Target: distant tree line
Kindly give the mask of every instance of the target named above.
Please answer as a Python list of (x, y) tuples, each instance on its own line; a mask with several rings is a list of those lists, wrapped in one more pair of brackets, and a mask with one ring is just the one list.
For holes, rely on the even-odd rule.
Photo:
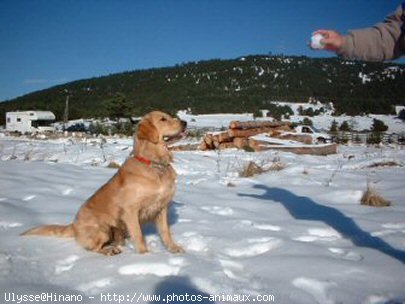
[[(185, 63), (172, 67), (133, 71), (76, 81), (32, 93), (0, 104), (0, 124), (4, 124), (5, 112), (16, 110), (49, 110), (55, 113), (58, 120), (62, 120), (67, 91), (70, 95), (69, 118), (125, 117), (140, 116), (154, 108), (173, 113), (180, 109), (190, 108), (194, 114), (229, 112), (241, 113), (246, 112), (256, 113), (261, 109), (268, 109), (278, 116), (288, 114), (288, 110), (273, 106), (270, 101), (307, 102), (311, 97), (326, 103), (333, 102), (338, 114), (343, 113), (354, 115), (365, 113), (389, 114), (393, 111), (393, 105), (405, 103), (405, 66), (399, 64), (350, 62), (334, 58), (315, 59), (304, 57), (264, 56), (257, 55), (229, 60), (213, 60)], [(317, 113), (302, 113), (311, 116)]]

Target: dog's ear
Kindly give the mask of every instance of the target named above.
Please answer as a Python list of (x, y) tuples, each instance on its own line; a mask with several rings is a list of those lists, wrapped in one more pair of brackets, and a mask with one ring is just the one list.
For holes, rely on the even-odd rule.
[(146, 140), (156, 144), (159, 142), (159, 134), (157, 128), (153, 125), (149, 119), (144, 119), (138, 124), (137, 131), (136, 135), (138, 139), (142, 140)]

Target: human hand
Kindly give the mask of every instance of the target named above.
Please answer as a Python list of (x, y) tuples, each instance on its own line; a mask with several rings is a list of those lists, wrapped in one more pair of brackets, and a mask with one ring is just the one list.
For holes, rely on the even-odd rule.
[(324, 49), (335, 52), (341, 48), (344, 42), (344, 38), (342, 35), (335, 31), (331, 30), (317, 30), (311, 35), (314, 35), (319, 34), (323, 36), (323, 40), (322, 38), (320, 42), (323, 44), (323, 49)]

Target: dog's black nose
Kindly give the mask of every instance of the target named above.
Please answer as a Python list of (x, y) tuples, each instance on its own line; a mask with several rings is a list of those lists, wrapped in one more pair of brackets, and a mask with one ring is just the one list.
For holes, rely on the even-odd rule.
[(187, 124), (187, 122), (183, 120), (181, 120), (181, 124), (184, 130), (185, 128), (186, 130)]

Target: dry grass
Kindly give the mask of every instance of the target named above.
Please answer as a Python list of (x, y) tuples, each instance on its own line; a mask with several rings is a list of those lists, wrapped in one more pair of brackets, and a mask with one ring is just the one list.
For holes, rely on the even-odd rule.
[(394, 161), (380, 161), (382, 162), (377, 162), (368, 166), (368, 168), (386, 167), (400, 167), (401, 165)]
[(239, 176), (242, 177), (249, 177), (271, 171), (274, 172), (280, 171), (286, 168), (286, 164), (283, 163), (279, 161), (273, 161), (271, 165), (270, 166), (266, 166), (267, 161), (263, 164), (257, 164), (257, 163), (253, 161), (249, 161), (249, 162), (244, 164), (239, 171)]
[(368, 185), (366, 190), (361, 199), (361, 205), (365, 205), (375, 207), (386, 207), (391, 205), (391, 202), (385, 199), (377, 193), (375, 189), (369, 185)]
[(275, 162), (265, 171), (280, 171), (284, 169), (285, 167), (286, 169), (286, 164), (285, 164), (281, 162)]
[(117, 162), (113, 161), (111, 161), (107, 166), (107, 168), (118, 169), (121, 167)]
[(264, 173), (265, 171), (263, 168), (254, 162), (252, 161), (251, 161), (245, 165), (239, 173), (240, 178), (241, 177), (251, 177), (258, 174)]

